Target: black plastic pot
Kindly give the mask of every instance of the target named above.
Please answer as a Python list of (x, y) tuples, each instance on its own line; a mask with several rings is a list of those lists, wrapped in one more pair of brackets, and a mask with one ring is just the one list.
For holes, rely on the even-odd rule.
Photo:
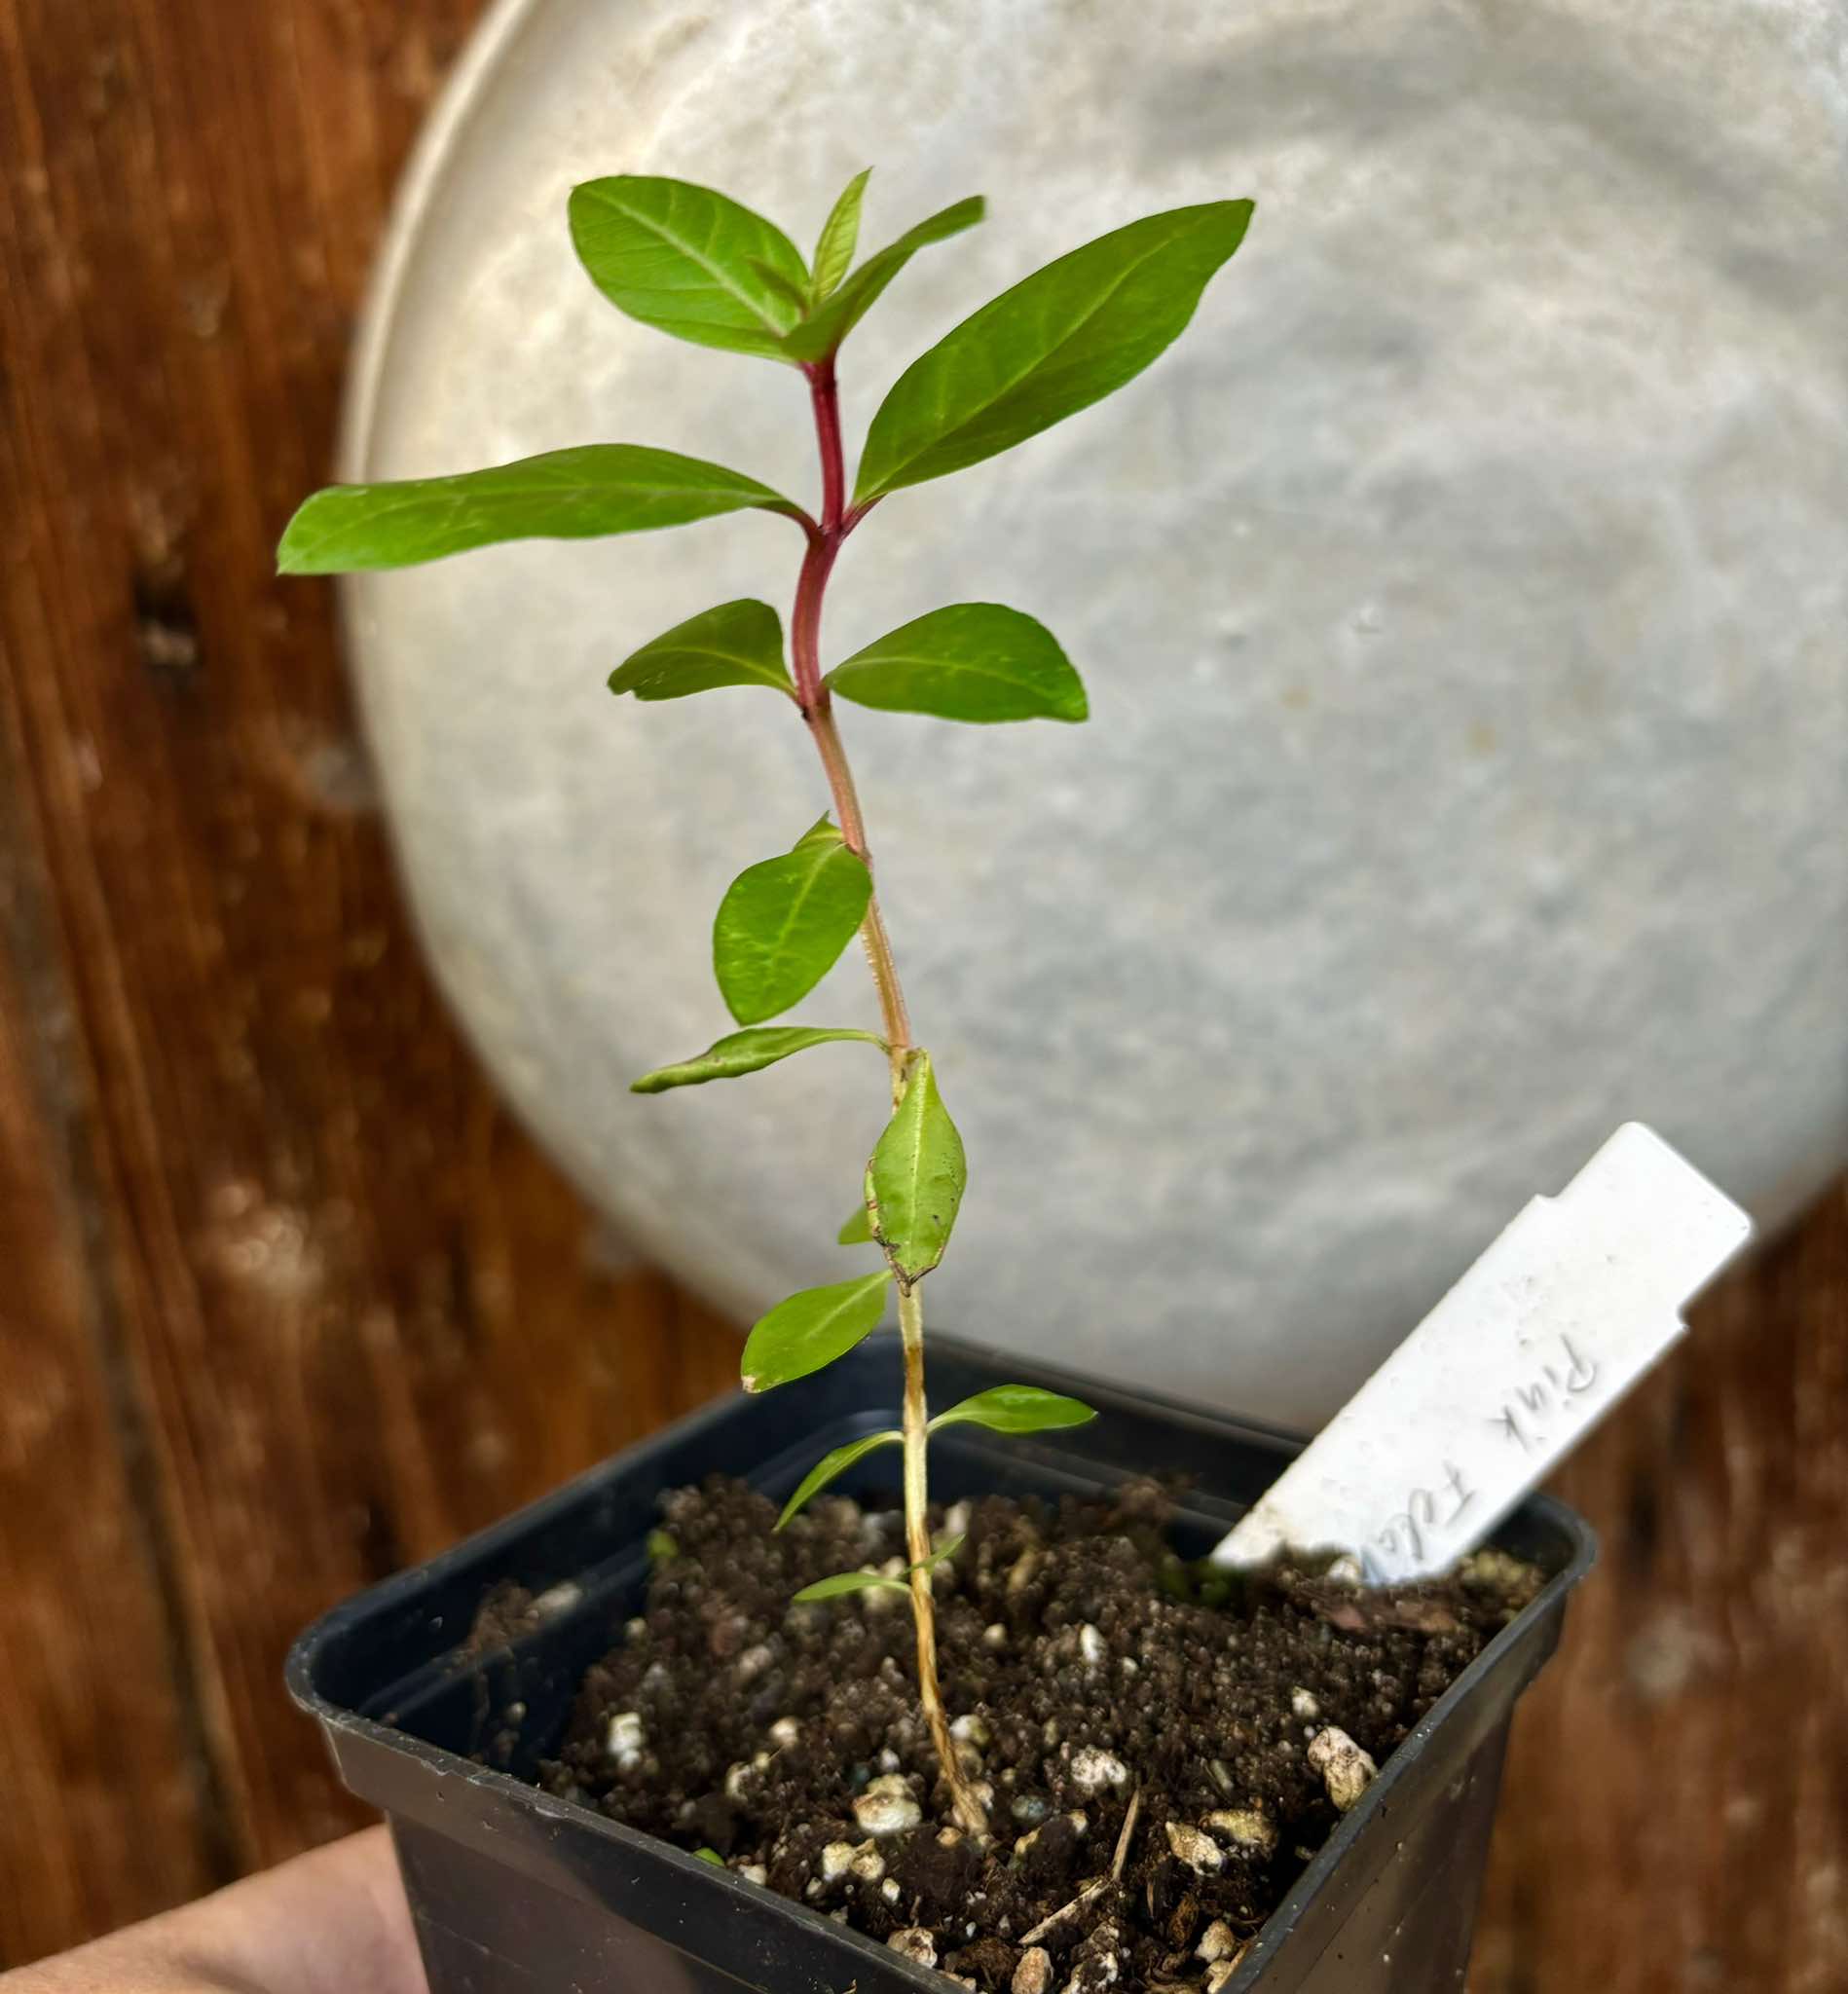
[[(657, 1495), (721, 1467), (781, 1497), (821, 1452), (897, 1421), (898, 1350), (879, 1336), (813, 1380), (760, 1398), (736, 1397), (685, 1421), (462, 1545), (334, 1610), (300, 1640), (287, 1664), (291, 1693), (320, 1720), (344, 1781), (390, 1819), (433, 1994), (583, 1994), (624, 1984), (654, 1994), (733, 1994), (735, 1984), (784, 1994), (942, 1994), (944, 1978), (795, 1902), (523, 1781), (556, 1745), (582, 1671), (610, 1646), (641, 1597)], [(1558, 1643), (1567, 1595), (1596, 1555), (1588, 1527), (1559, 1503), (1535, 1497), (1510, 1518), (1497, 1540), (1552, 1574), (1540, 1595), (1475, 1661), (1386, 1765), (1274, 1915), (1223, 1994), (1377, 1994), (1461, 1986), (1512, 1707)], [(1020, 1495), (1103, 1490), (1129, 1472), (1177, 1470), (1199, 1479), (1175, 1533), (1186, 1555), (1203, 1553), (1269, 1485), (1300, 1443), (1259, 1427), (1050, 1373), (940, 1338), (933, 1345), (930, 1384), (941, 1404), (1013, 1378), (1080, 1393), (1104, 1415), (1088, 1426), (1022, 1442), (957, 1425), (932, 1443), (932, 1490), (946, 1499), (992, 1491)], [(485, 1592), (508, 1579), (546, 1597), (543, 1625), (509, 1644), (485, 1649), (467, 1640)], [(895, 1452), (880, 1451), (846, 1485), (854, 1494), (892, 1493)]]

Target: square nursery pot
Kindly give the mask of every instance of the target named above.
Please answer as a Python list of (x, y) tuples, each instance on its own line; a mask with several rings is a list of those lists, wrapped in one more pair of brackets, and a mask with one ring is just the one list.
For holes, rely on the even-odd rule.
[[(900, 1363), (893, 1338), (881, 1335), (806, 1383), (761, 1397), (737, 1396), (683, 1422), (477, 1536), (337, 1608), (301, 1638), (287, 1664), (292, 1695), (320, 1721), (344, 1782), (389, 1818), (433, 1994), (579, 1994), (622, 1984), (660, 1994), (942, 1994), (944, 1977), (809, 1909), (589, 1809), (552, 1797), (525, 1780), (559, 1744), (582, 1672), (611, 1646), (642, 1597), (658, 1494), (722, 1468), (782, 1499), (821, 1452), (898, 1421)], [(1424, 1994), (1461, 1986), (1513, 1706), (1557, 1644), (1568, 1594), (1596, 1555), (1589, 1528), (1561, 1504), (1536, 1496), (1511, 1516), (1495, 1540), (1549, 1573), (1539, 1596), (1485, 1648), (1389, 1759), (1277, 1908), (1222, 1994)], [(1196, 1482), (1173, 1532), (1184, 1555), (1201, 1555), (1267, 1488), (1301, 1444), (1259, 1426), (1018, 1364), (992, 1351), (934, 1339), (931, 1388), (944, 1404), (1010, 1379), (1081, 1394), (1103, 1416), (1084, 1427), (1019, 1441), (960, 1424), (932, 1442), (935, 1495), (1098, 1493), (1138, 1471), (1184, 1472)], [(483, 1595), (508, 1580), (541, 1597), (536, 1630), (499, 1646), (469, 1639)], [(850, 1494), (896, 1496), (896, 1453), (878, 1452), (841, 1482)]]

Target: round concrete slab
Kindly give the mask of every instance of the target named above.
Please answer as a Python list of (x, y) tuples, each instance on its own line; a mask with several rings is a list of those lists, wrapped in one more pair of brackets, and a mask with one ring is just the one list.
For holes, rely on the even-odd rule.
[[(833, 656), (943, 600), (1000, 599), (1052, 622), (1090, 684), (1090, 725), (977, 729), (852, 710), (846, 719), (915, 1015), (969, 1143), (972, 1188), (933, 1313), (967, 1333), (1302, 1424), (1323, 1416), (1534, 1190), (1556, 1188), (1621, 1119), (1645, 1118), (1767, 1220), (1788, 1212), (1848, 1153), (1848, 375), (1844, 76), (1821, 5), (1688, 12), (1667, 0), (1466, 11), (1403, 0), (871, 5), (833, 0), (518, 0), (484, 28), (414, 166), (359, 357), (346, 473), (383, 477), (459, 469), (583, 440), (638, 440), (717, 458), (806, 497), (814, 481), (800, 383), (776, 366), (672, 343), (615, 314), (575, 269), (563, 219), (571, 183), (610, 169), (680, 173), (735, 191), (805, 240), (849, 173), (874, 163), (867, 230), (874, 242), (967, 191), (992, 197), (987, 226), (916, 261), (849, 346), (843, 377), (851, 434), (906, 361), (978, 302), (1061, 249), (1148, 209), (1233, 193), (1258, 198), (1255, 227), (1175, 352), (1124, 393), (1016, 454), (889, 501), (850, 547), (829, 614)], [(830, 1244), (881, 1117), (877, 1057), (841, 1046), (736, 1085), (642, 1100), (626, 1080), (726, 1030), (707, 963), (711, 910), (738, 868), (791, 842), (826, 802), (808, 741), (782, 706), (744, 690), (649, 710), (609, 700), (603, 678), (635, 644), (722, 598), (788, 598), (800, 543), (787, 523), (757, 516), (595, 546), (518, 545), (351, 587), (351, 652), (412, 893), (441, 979), (516, 1104), (636, 1242), (740, 1314), (861, 1260)], [(846, 960), (797, 1016), (870, 1023), (864, 969)]]

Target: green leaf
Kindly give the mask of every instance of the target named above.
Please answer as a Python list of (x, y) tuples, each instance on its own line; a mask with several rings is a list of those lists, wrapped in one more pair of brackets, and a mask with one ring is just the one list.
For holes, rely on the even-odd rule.
[(833, 823), (831, 815), (825, 812), (797, 841), (794, 850), (798, 852), (815, 848), (831, 849), (842, 842), (841, 834)]
[(824, 1601), (866, 1590), (887, 1589), (906, 1593), (909, 1587), (902, 1580), (886, 1577), (874, 1571), (857, 1570), (831, 1575), (797, 1591), (793, 1597), (794, 1603), (810, 1603)]
[(800, 314), (789, 292), (805, 293), (809, 275), (798, 251), (775, 225), (721, 194), (686, 181), (621, 174), (573, 187), (569, 203), (571, 233), (577, 254), (599, 290), (625, 314), (665, 333), (699, 344), (772, 358), (783, 358), (782, 338), (797, 324)]
[(920, 1278), (941, 1262), (965, 1187), (966, 1163), (962, 1140), (940, 1096), (929, 1053), (920, 1050), (912, 1056), (905, 1091), (875, 1148), (868, 1171), (869, 1201), (872, 1208), (872, 1229), (896, 1274), (908, 1284)]
[(836, 289), (850, 268), (858, 240), (862, 199), (872, 168), (866, 168), (854, 177), (840, 195), (822, 229), (812, 260), (811, 302), (818, 305)]
[(806, 287), (795, 283), (782, 273), (754, 258), (751, 267), (759, 277), (799, 314), (806, 314), (811, 301)]
[(780, 1532), (809, 1500), (838, 1475), (867, 1456), (884, 1446), (903, 1443), (903, 1433), (896, 1429), (886, 1429), (851, 1442), (832, 1451), (814, 1465), (786, 1503), (775, 1527)]
[(709, 1846), (703, 1846), (692, 1853), (696, 1859), (722, 1869), (726, 1866), (723, 1858), (714, 1849)]
[(842, 1226), (837, 1235), (837, 1243), (844, 1246), (872, 1242), (873, 1237), (870, 1225), (870, 1216), (864, 1201)]
[(768, 685), (795, 700), (796, 695), (784, 661), (781, 624), (775, 609), (759, 601), (741, 599), (711, 609), (672, 628), (637, 650), (610, 677), (609, 685), (613, 694), (632, 693), (641, 701), (667, 700), (730, 685)]
[(872, 888), (866, 864), (841, 841), (838, 831), (824, 821), (787, 855), (753, 866), (732, 882), (720, 905), (714, 927), (714, 966), (720, 989), (736, 1021), (747, 1026), (773, 1017), (804, 997), (835, 962), (861, 925)]
[(650, 1565), (657, 1566), (671, 1562), (678, 1554), (677, 1540), (666, 1530), (654, 1529), (648, 1532), (646, 1541), (646, 1552)]
[(821, 1369), (854, 1348), (878, 1325), (884, 1311), (889, 1273), (883, 1272), (796, 1293), (772, 1309), (750, 1331), (740, 1366), (744, 1388), (754, 1392), (789, 1383)]
[(908, 1570), (926, 1569), (950, 1560), (965, 1541), (966, 1532), (958, 1532), (942, 1538), (937, 1541), (928, 1557), (908, 1567)]
[(975, 1423), (1002, 1433), (1018, 1434), (1085, 1424), (1096, 1417), (1095, 1410), (1075, 1399), (1029, 1385), (1011, 1384), (992, 1387), (955, 1405), (930, 1422), (931, 1432), (954, 1423)]
[(670, 527), (752, 506), (802, 518), (801, 509), (756, 480), (707, 462), (646, 446), (606, 444), (560, 450), (495, 467), (449, 476), (326, 488), (308, 498), (291, 519), (278, 546), (277, 569), (287, 575), (384, 570), (419, 564), (489, 544), (527, 537), (581, 538)]
[(862, 506), (886, 493), (958, 470), (1019, 443), (1120, 388), (1152, 362), (1186, 325), (1207, 281), (1239, 245), (1253, 203), (1235, 200), (1182, 208), (1143, 219), (1088, 243), (1031, 276), (962, 322), (902, 374), (873, 418), (857, 478), (855, 503)]
[(975, 603), (945, 607), (900, 627), (851, 656), (828, 675), (827, 684), (844, 698), (869, 707), (984, 723), (1043, 718), (1075, 722), (1088, 718), (1088, 704), (1083, 684), (1054, 638), (1036, 619), (1001, 605)]
[(782, 350), (789, 358), (804, 363), (819, 360), (832, 353), (913, 255), (922, 248), (962, 232), (982, 219), (985, 204), (981, 197), (973, 196), (928, 218), (869, 258), (784, 340)]
[(767, 1026), (756, 1027), (725, 1036), (696, 1057), (653, 1071), (631, 1083), (630, 1091), (647, 1095), (724, 1078), (738, 1077), (758, 1071), (813, 1046), (836, 1042), (863, 1042), (884, 1049), (884, 1041), (872, 1033), (861, 1029)]

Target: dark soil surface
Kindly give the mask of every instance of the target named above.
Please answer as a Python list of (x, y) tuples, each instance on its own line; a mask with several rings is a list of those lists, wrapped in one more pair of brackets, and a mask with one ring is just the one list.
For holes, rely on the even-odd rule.
[(1056, 1510), (997, 1498), (957, 1506), (944, 1525), (967, 1535), (937, 1580), (940, 1673), (969, 1769), (986, 1795), (992, 1834), (985, 1844), (953, 1828), (917, 1707), (910, 1612), (902, 1595), (876, 1590), (823, 1604), (792, 1606), (794, 1592), (828, 1573), (903, 1559), (899, 1517), (825, 1497), (777, 1534), (774, 1506), (740, 1483), (720, 1478), (668, 1496), (647, 1610), (585, 1680), (562, 1754), (543, 1774), (548, 1788), (687, 1849), (715, 1849), (732, 1869), (992, 1992), (1191, 1985), (1212, 1991), (1329, 1832), (1371, 1768), (1347, 1744), (1382, 1763), (1459, 1673), (1538, 1586), (1539, 1573), (1489, 1552), (1446, 1582), (1374, 1591), (1284, 1566), (1252, 1579), (1203, 1578), (1175, 1558), (1164, 1533), (1168, 1498), (1152, 1484), (1131, 1485), (1112, 1505), (1068, 1501)]

